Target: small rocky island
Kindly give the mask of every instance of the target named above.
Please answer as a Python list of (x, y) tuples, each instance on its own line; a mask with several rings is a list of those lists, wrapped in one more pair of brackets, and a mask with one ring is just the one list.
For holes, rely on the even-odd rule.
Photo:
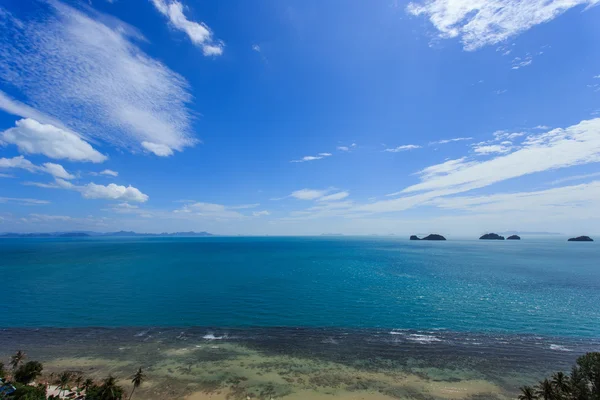
[(439, 241), (443, 241), (447, 239), (443, 236), (438, 234), (431, 234), (421, 239), (418, 236), (414, 235), (410, 236), (410, 240), (424, 240)]
[(512, 235), (508, 237), (507, 236), (506, 240), (521, 240), (520, 236), (516, 235)]
[(482, 240), (505, 240), (504, 236), (499, 235), (494, 233), (489, 233), (485, 234), (478, 239)]
[(569, 237), (568, 241), (583, 242), (591, 242), (594, 240), (588, 236), (578, 236), (580, 237), (570, 238)]

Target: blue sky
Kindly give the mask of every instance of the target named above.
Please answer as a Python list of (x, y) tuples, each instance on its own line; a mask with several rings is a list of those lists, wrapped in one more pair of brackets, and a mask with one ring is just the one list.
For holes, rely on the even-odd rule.
[(144, 232), (203, 230), (221, 234), (398, 234), (438, 232), (450, 235), (470, 235), (490, 231), (547, 231), (574, 234), (599, 233), (600, 209), (600, 8), (594, 0), (472, 2), (467, 0), (363, 1), (310, 2), (281, 0), (256, 3), (243, 1), (151, 0), (34, 1), (6, 0), (0, 6), (0, 231), (133, 230)]

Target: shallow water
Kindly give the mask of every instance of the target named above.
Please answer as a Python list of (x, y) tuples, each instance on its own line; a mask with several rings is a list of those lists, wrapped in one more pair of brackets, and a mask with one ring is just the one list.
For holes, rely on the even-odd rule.
[(278, 398), (339, 399), (512, 399), (520, 385), (532, 383), (551, 371), (569, 368), (579, 354), (600, 349), (600, 341), (588, 339), (558, 338), (506, 335), (469, 334), (444, 331), (387, 331), (379, 330), (262, 328), (244, 329), (182, 328), (151, 328), (145, 329), (121, 328), (19, 329), (11, 328), (0, 331), (0, 357), (5, 360), (17, 349), (26, 349), (29, 358), (44, 361), (46, 372), (75, 371), (94, 378), (101, 378), (110, 373), (120, 378), (123, 385), (128, 385), (127, 378), (140, 366), (144, 367), (149, 379), (140, 392), (147, 399), (182, 398), (204, 399), (209, 393), (215, 398), (244, 399), (248, 396), (260, 399)]

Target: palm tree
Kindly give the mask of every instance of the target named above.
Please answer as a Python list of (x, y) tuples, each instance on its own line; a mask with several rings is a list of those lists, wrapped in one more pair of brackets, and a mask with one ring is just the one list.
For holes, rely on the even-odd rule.
[(82, 383), (82, 389), (87, 391), (90, 388), (94, 385), (94, 383), (92, 379), (88, 378)]
[(26, 354), (23, 351), (19, 350), (11, 358), (11, 359), (10, 363), (14, 371), (15, 370), (16, 370), (20, 363), (26, 358)]
[(570, 384), (569, 377), (565, 374), (562, 372), (556, 372), (552, 377), (552, 383), (556, 391), (560, 394), (569, 394), (570, 392)]
[(132, 378), (133, 388), (133, 389), (129, 397), (129, 400), (131, 400), (132, 397), (134, 392), (142, 383), (145, 379), (145, 376), (142, 371), (142, 370), (141, 366)]
[(576, 366), (574, 366), (570, 375), (571, 399), (574, 400), (585, 400), (589, 398), (589, 389), (584, 375), (580, 368)]
[(58, 382), (59, 396), (65, 391), (69, 390), (69, 382), (71, 378), (71, 374), (70, 373), (65, 371), (65, 372), (61, 373), (59, 376)]
[(116, 378), (110, 375), (103, 381), (101, 388), (101, 394), (102, 398), (107, 399), (117, 399), (117, 393), (119, 392), (119, 388), (116, 384)]
[(555, 393), (554, 388), (551, 382), (547, 379), (543, 381), (539, 382), (539, 383), (536, 389), (536, 394), (540, 399), (545, 400), (554, 400), (555, 396)]
[(521, 392), (522, 393), (518, 396), (518, 400), (534, 400), (538, 399), (533, 388), (529, 386), (524, 386), (520, 388)]

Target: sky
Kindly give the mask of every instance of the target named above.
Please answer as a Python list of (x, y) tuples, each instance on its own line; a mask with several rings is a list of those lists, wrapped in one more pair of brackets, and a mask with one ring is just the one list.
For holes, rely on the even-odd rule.
[(453, 236), (509, 231), (600, 234), (600, 0), (443, 0), (383, 1), (333, 0), (321, 3), (296, 0), (243, 1), (153, 0), (5, 0), (0, 3), (0, 232), (106, 231), (129, 230), (144, 232), (207, 231), (223, 235), (408, 234), (438, 233)]

